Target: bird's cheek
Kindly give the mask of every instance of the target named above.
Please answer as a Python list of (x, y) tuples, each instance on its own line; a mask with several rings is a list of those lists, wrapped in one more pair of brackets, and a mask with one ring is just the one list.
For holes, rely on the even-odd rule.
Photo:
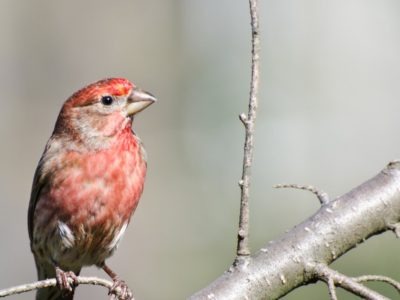
[(107, 116), (105, 121), (102, 125), (102, 128), (98, 128), (100, 129), (98, 130), (102, 132), (104, 136), (112, 136), (116, 134), (128, 126), (130, 126), (130, 120), (122, 115), (121, 113), (117, 112), (116, 112), (112, 114), (108, 116)]

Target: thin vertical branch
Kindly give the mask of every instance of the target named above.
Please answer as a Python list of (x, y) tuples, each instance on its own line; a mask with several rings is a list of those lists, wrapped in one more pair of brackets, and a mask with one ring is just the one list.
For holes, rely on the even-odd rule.
[(251, 78), (248, 113), (247, 117), (243, 112), (239, 117), (245, 128), (245, 138), (243, 164), (242, 177), (239, 183), (241, 190), (241, 195), (240, 214), (238, 236), (237, 253), (237, 257), (250, 256), (249, 243), (249, 197), (250, 179), (254, 145), (254, 130), (258, 101), (257, 97), (259, 84), (259, 73), (260, 43), (259, 30), (258, 7), (258, 0), (249, 0), (251, 21), (252, 39), (252, 59)]

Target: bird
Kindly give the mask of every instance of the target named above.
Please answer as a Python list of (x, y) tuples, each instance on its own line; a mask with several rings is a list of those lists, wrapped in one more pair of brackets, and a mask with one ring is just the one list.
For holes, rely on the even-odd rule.
[(156, 101), (153, 95), (137, 87), (126, 78), (107, 78), (88, 85), (76, 92), (65, 101), (58, 116), (53, 132), (46, 145), (35, 172), (33, 180), (28, 212), (28, 228), (31, 250), (33, 254), (39, 279), (56, 278), (57, 286), (37, 290), (36, 300), (72, 300), (78, 277), (82, 267), (94, 265), (102, 269), (110, 276), (114, 283), (109, 293), (115, 292), (119, 288), (121, 299), (132, 299), (132, 293), (126, 284), (105, 262), (115, 251), (124, 233), (137, 206), (143, 190), (147, 167), (147, 156), (141, 141), (132, 128), (135, 115)]

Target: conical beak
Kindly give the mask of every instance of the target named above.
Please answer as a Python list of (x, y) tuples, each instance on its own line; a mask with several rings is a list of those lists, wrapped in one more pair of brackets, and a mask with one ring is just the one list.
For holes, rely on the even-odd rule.
[(134, 89), (130, 95), (127, 99), (126, 109), (128, 117), (129, 116), (131, 116), (143, 110), (150, 105), (156, 101), (156, 98), (151, 94), (147, 92), (143, 91), (139, 89)]

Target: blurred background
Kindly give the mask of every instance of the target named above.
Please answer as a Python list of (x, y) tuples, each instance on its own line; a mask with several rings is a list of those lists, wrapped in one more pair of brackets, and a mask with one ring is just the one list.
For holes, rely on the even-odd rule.
[[(250, 35), (248, 1), (208, 0), (52, 1), (2, 0), (0, 4), (0, 195), (0, 288), (35, 281), (36, 273), (30, 249), (26, 223), (27, 210), (33, 173), (63, 102), (73, 92), (89, 83), (105, 77), (124, 76), (156, 95), (160, 101), (135, 119), (135, 130), (145, 143), (149, 158), (148, 176), (143, 197), (119, 249), (109, 263), (129, 284), (137, 299), (183, 299), (206, 285), (223, 272), (234, 259), (239, 201), (238, 181), (241, 175), (244, 130), (237, 116), (247, 110), (250, 69)], [(400, 157), (400, 83), (400, 2), (395, 0), (347, 0), (325, 1), (291, 0), (266, 0), (261, 2), (262, 65), (259, 112), (256, 126), (255, 153), (251, 195), (251, 246), (254, 251), (314, 213), (320, 207), (314, 196), (303, 191), (275, 190), (271, 186), (278, 183), (314, 184), (336, 198), (379, 172), (389, 160)], [(399, 279), (400, 244), (392, 234), (387, 233), (372, 238), (337, 261), (333, 266), (348, 275), (381, 274)], [(329, 299), (325, 284), (315, 284), (292, 291), (285, 299)], [(76, 299), (107, 299), (106, 291), (99, 287), (79, 286)], [(381, 285), (375, 285), (390, 298), (399, 298), (394, 291)], [(94, 268), (86, 268), (83, 275), (106, 275)], [(33, 299), (33, 292), (7, 299)], [(355, 299), (352, 295), (339, 291), (339, 299)]]

